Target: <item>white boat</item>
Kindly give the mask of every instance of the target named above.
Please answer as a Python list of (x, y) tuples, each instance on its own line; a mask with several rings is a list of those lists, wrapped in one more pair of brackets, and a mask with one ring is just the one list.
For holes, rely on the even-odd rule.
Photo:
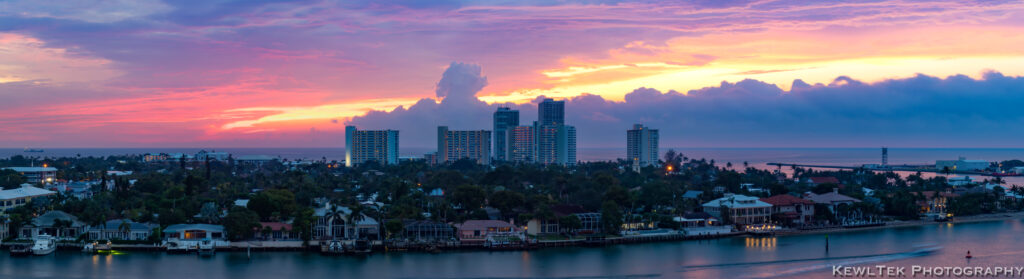
[(52, 253), (56, 250), (57, 244), (56, 239), (51, 236), (43, 234), (44, 235), (39, 235), (34, 238), (34, 244), (31, 249), (34, 255), (46, 255)]

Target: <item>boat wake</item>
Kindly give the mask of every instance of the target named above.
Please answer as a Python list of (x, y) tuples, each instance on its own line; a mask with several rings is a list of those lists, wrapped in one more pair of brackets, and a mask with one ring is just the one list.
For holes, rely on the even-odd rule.
[(886, 262), (910, 258), (927, 256), (936, 252), (942, 248), (940, 246), (930, 245), (916, 247), (917, 249), (907, 252), (850, 256), (814, 258), (771, 261), (736, 263), (724, 264), (684, 266), (682, 272), (686, 272), (704, 269), (712, 269), (774, 265), (778, 265), (782, 266), (807, 262), (822, 262), (815, 264), (795, 267), (782, 270), (774, 270), (769, 272), (758, 274), (751, 274), (745, 278), (773, 278), (793, 276), (799, 274), (813, 271), (830, 269), (835, 265), (851, 266), (882, 262)]

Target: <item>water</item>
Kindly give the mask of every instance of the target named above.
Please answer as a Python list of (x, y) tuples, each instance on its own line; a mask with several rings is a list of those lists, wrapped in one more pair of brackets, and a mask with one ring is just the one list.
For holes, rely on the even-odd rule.
[[(489, 252), (483, 251), (449, 252), (438, 254), (416, 253), (377, 253), (364, 258), (350, 257), (327, 257), (312, 253), (290, 252), (272, 252), (254, 253), (250, 261), (244, 252), (218, 253), (214, 258), (199, 258), (194, 255), (169, 255), (157, 252), (129, 252), (121, 255), (97, 256), (68, 251), (59, 251), (52, 256), (17, 258), (0, 255), (0, 278), (136, 278), (159, 279), (200, 278), (791, 278), (831, 278), (831, 266), (836, 264), (864, 266), (884, 265), (909, 267), (913, 265), (936, 266), (1018, 266), (1024, 251), (1024, 243), (1016, 238), (1024, 232), (1024, 223), (1020, 220), (957, 224), (932, 224), (927, 226), (884, 229), (830, 234), (830, 253), (824, 251), (824, 234), (753, 238), (740, 237), (712, 240), (651, 243), (590, 248), (563, 248), (528, 251)], [(923, 245), (942, 247), (934, 253), (914, 253)], [(968, 249), (976, 257), (969, 261), (963, 257)]]

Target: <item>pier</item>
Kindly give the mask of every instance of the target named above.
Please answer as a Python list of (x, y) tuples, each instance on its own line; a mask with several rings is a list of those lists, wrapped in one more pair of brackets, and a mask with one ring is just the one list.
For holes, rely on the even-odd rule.
[(881, 171), (883, 172), (894, 171), (916, 172), (944, 174), (955, 174), (996, 177), (1006, 177), (1021, 176), (1020, 174), (1010, 173), (1005, 173), (978, 171), (970, 171), (946, 170), (936, 169), (934, 165), (878, 165), (850, 166), (826, 165), (808, 164), (786, 163), (771, 162), (765, 165), (774, 166), (779, 168), (786, 167), (794, 168), (798, 167), (805, 168), (816, 168), (829, 169), (852, 170)]

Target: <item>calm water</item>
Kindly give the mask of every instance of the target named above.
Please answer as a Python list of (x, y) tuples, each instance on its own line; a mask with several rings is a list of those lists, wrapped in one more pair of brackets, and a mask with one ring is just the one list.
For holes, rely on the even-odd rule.
[[(938, 224), (917, 227), (830, 234), (831, 252), (825, 253), (823, 235), (788, 236), (765, 238), (733, 238), (704, 241), (669, 242), (589, 248), (565, 248), (520, 252), (452, 252), (439, 254), (411, 253), (374, 254), (365, 258), (343, 257), (324, 257), (314, 253), (254, 253), (250, 261), (244, 253), (219, 253), (213, 258), (199, 258), (193, 255), (169, 255), (153, 252), (132, 252), (120, 255), (94, 256), (64, 250), (44, 257), (10, 258), (5, 254), (0, 257), (0, 278), (138, 278), (157, 279), (204, 278), (581, 278), (820, 278), (831, 277), (831, 266), (836, 264), (864, 266), (884, 265), (909, 267), (913, 265), (940, 266), (1018, 266), (1023, 264), (1024, 242), (1018, 239), (1024, 232), (1024, 223), (1018, 220), (966, 224)], [(908, 252), (918, 250), (920, 245), (935, 245), (942, 248), (935, 253), (920, 255)], [(963, 258), (968, 249), (976, 257), (969, 261)]]

